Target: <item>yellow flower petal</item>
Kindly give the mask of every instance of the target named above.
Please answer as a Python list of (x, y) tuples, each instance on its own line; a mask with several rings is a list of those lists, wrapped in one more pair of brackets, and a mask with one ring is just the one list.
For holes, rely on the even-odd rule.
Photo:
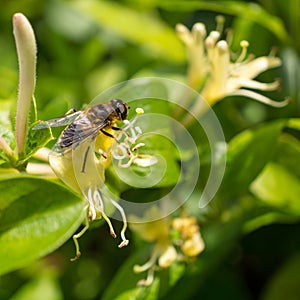
[(168, 267), (175, 261), (177, 257), (177, 253), (174, 247), (170, 245), (167, 248), (159, 258), (158, 263), (159, 266), (163, 268), (167, 268)]

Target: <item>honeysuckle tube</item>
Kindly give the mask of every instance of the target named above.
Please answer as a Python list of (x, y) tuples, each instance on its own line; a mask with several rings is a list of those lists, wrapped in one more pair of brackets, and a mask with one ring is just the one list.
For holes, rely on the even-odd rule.
[(4, 151), (3, 152), (9, 157), (11, 157), (15, 154), (14, 153), (13, 151), (4, 139), (0, 136), (0, 149)]
[[(137, 142), (142, 133), (141, 129), (135, 125), (138, 116), (143, 114), (143, 109), (137, 107), (136, 111), (137, 115), (131, 120), (123, 120), (125, 126), (116, 131), (116, 128), (105, 128), (106, 135), (100, 132), (95, 139), (87, 138), (61, 152), (57, 152), (53, 151), (49, 156), (49, 163), (56, 175), (67, 185), (75, 191), (82, 194), (86, 202), (87, 215), (86, 224), (83, 230), (73, 236), (76, 249), (76, 255), (72, 260), (77, 259), (80, 255), (79, 245), (78, 240), (88, 228), (90, 222), (102, 218), (107, 222), (111, 236), (117, 237), (112, 223), (109, 217), (115, 210), (120, 214), (123, 226), (120, 232), (121, 241), (117, 247), (121, 248), (128, 245), (129, 241), (125, 235), (127, 227), (127, 220), (126, 213), (122, 206), (118, 203), (119, 199), (119, 195), (115, 195), (106, 185), (105, 176), (105, 169), (109, 167), (113, 159), (117, 161), (121, 168), (128, 168), (133, 164), (144, 167), (146, 167), (156, 163), (155, 157), (148, 155), (140, 155), (137, 150), (146, 144)], [(59, 148), (53, 147), (57, 150)]]
[(19, 65), (19, 86), (16, 119), (16, 146), (18, 155), (21, 156), (24, 152), (28, 126), (28, 117), (35, 87), (36, 81), (36, 58), (37, 48), (34, 33), (30, 23), (24, 15), (20, 13), (16, 13), (13, 17), (13, 31), (15, 39)]

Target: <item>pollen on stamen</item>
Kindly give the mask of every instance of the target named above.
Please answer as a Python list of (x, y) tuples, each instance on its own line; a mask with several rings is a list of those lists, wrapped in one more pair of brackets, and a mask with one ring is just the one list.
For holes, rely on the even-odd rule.
[(138, 115), (140, 115), (144, 113), (144, 110), (143, 109), (138, 107), (139, 108), (135, 108), (137, 109), (135, 110)]
[(244, 40), (240, 42), (240, 46), (242, 49), (241, 53), (237, 60), (236, 59), (236, 63), (240, 63), (240, 62), (244, 61), (244, 58), (245, 60), (247, 54), (247, 50), (249, 46), (249, 42), (245, 40)]

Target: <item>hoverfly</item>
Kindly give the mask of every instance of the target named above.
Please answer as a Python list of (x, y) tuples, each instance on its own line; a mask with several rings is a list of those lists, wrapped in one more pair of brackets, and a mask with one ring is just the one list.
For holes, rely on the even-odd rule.
[[(32, 129), (37, 130), (49, 127), (58, 127), (68, 125), (63, 131), (59, 137), (54, 149), (55, 151), (62, 152), (69, 149), (74, 149), (82, 142), (89, 138), (92, 143), (100, 133), (101, 133), (111, 138), (115, 138), (113, 135), (106, 131), (107, 129), (120, 130), (120, 128), (115, 126), (116, 122), (125, 120), (127, 117), (129, 106), (123, 100), (115, 99), (107, 103), (93, 105), (85, 110), (68, 113), (64, 116), (39, 123), (35, 125)], [(81, 172), (85, 173), (85, 166), (86, 158), (88, 154), (90, 146), (89, 146), (86, 151), (84, 160)]]

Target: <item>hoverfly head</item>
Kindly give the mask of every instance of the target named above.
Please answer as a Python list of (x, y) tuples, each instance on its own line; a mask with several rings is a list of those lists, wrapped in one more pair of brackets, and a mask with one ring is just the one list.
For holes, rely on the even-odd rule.
[(127, 103), (123, 102), (124, 101), (117, 99), (113, 99), (115, 100), (111, 100), (111, 104), (112, 104), (120, 120), (125, 120), (127, 117), (129, 107), (130, 108)]

